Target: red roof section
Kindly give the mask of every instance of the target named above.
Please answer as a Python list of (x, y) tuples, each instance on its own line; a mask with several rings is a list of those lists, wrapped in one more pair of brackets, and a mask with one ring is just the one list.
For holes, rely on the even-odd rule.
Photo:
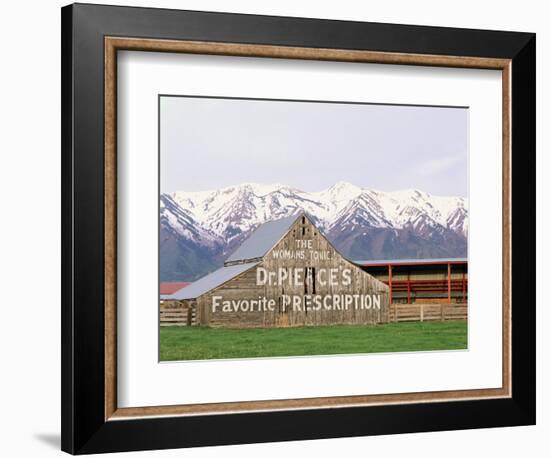
[(160, 294), (163, 295), (168, 295), (172, 294), (181, 289), (191, 284), (189, 283), (191, 282), (161, 282), (160, 285)]

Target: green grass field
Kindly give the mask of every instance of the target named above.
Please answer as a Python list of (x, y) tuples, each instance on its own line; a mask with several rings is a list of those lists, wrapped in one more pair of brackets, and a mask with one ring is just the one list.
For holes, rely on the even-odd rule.
[(160, 361), (216, 359), (259, 357), (317, 355), (438, 350), (467, 349), (467, 321), (429, 322), (394, 323), (372, 326), (318, 326), (291, 328), (233, 329), (199, 327), (162, 327), (160, 331)]

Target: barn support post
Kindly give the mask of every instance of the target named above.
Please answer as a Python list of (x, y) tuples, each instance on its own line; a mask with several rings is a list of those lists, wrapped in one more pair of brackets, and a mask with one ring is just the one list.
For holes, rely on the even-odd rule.
[(392, 265), (390, 264), (388, 264), (388, 270), (389, 294), (389, 303), (391, 306), (393, 301), (392, 286)]
[(448, 262), (447, 267), (447, 284), (448, 300), (449, 305), (451, 302), (451, 264), (452, 263)]
[(465, 270), (463, 270), (462, 275), (462, 297), (463, 301), (461, 302), (465, 303), (466, 302), (465, 297), (466, 288), (465, 279)]
[(410, 266), (407, 270), (407, 304), (410, 304), (410, 292), (411, 287), (410, 282)]

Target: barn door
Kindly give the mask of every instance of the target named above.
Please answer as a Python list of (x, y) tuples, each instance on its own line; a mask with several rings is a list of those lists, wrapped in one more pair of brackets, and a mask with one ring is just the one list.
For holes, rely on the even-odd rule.
[(280, 327), (288, 327), (290, 323), (289, 322), (289, 307), (284, 307), (283, 303), (284, 289), (282, 291), (282, 295), (279, 296), (278, 299), (277, 309), (275, 317), (275, 326)]

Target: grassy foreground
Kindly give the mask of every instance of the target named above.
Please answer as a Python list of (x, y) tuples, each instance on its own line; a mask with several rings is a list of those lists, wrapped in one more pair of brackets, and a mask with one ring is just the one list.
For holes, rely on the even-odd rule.
[(362, 353), (461, 349), (467, 349), (467, 321), (449, 321), (443, 322), (433, 321), (428, 322), (394, 323), (373, 326), (347, 325), (286, 328), (245, 329), (226, 329), (202, 327), (161, 327), (160, 332), (160, 360), (164, 361), (289, 356), (345, 354)]

